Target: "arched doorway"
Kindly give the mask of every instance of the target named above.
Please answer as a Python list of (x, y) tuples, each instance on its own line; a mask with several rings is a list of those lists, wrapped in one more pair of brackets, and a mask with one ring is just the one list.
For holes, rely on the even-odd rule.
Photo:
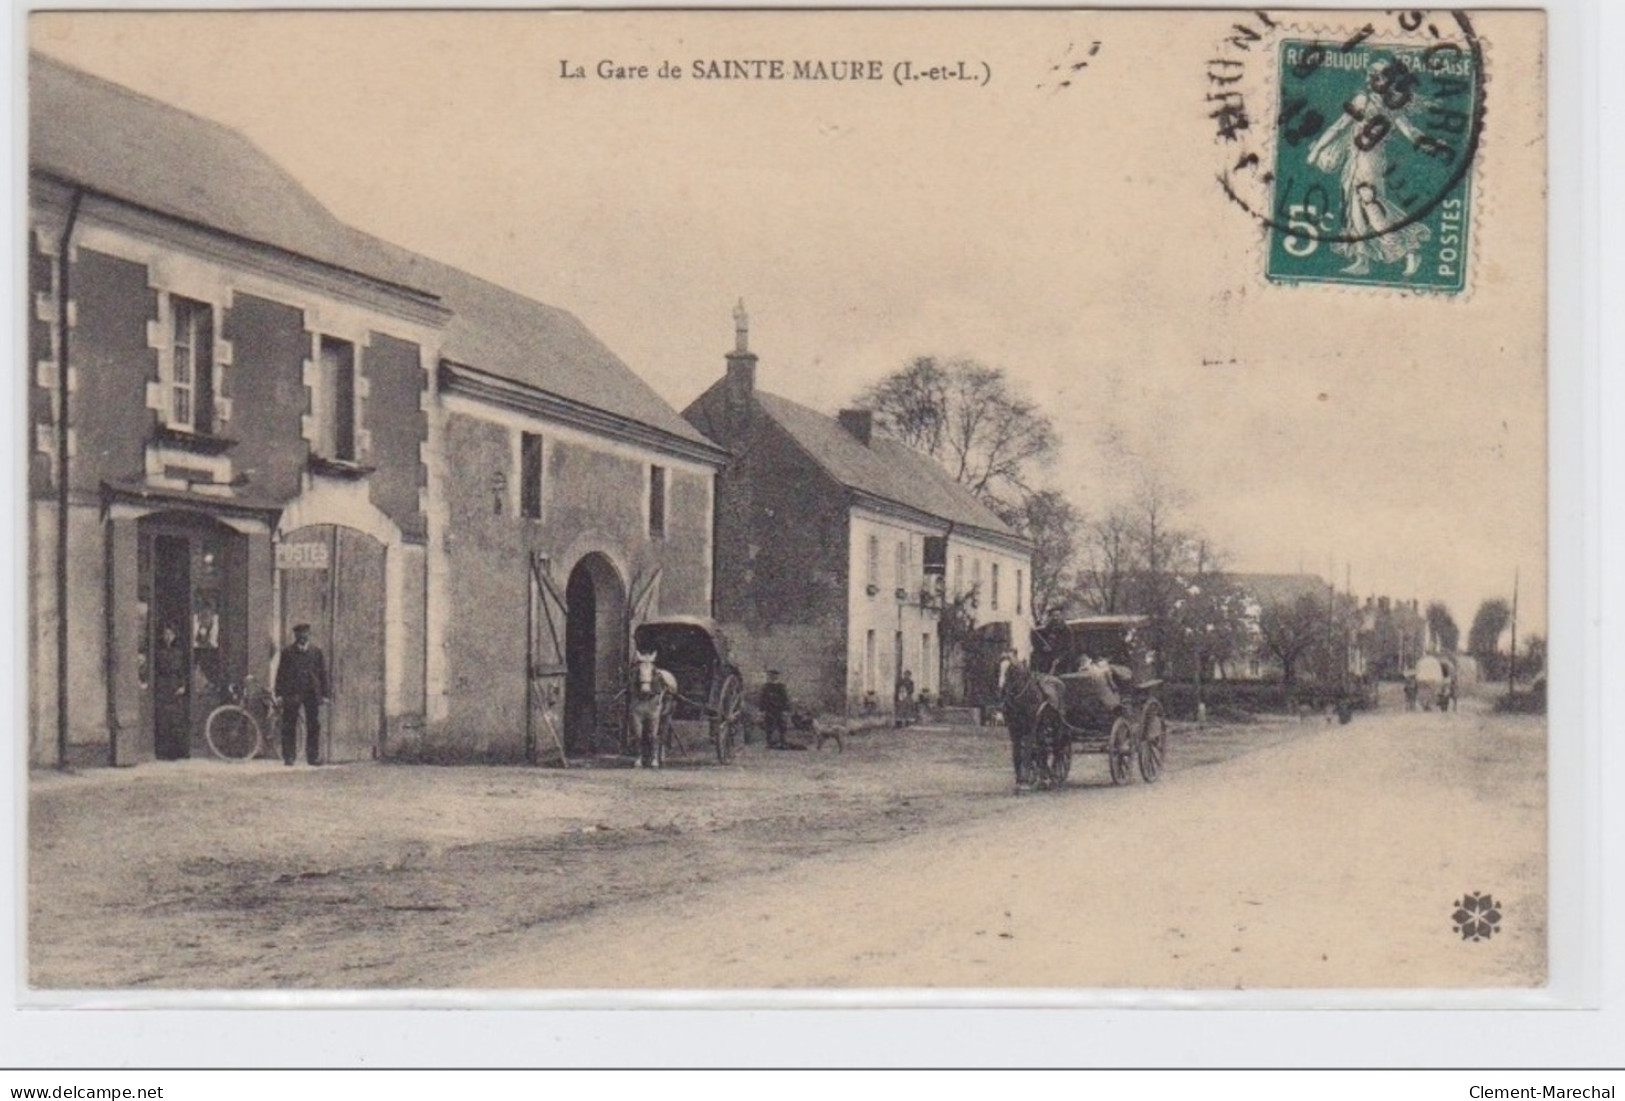
[(619, 670), (626, 660), (625, 588), (617, 570), (607, 557), (596, 552), (584, 556), (570, 572), (566, 588), (566, 670), (564, 730), (567, 751), (571, 757), (619, 751), (619, 739), (614, 702)]

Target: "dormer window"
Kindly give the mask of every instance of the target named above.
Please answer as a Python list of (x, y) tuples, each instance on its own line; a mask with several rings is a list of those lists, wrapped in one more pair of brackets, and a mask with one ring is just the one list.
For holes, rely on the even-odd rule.
[(169, 295), (170, 341), (164, 423), (170, 429), (182, 432), (205, 434), (211, 431), (213, 418), (214, 330), (212, 305), (174, 295)]
[(352, 342), (322, 335), (319, 340), (317, 411), (318, 427), (317, 452), (321, 458), (348, 463), (357, 462), (357, 421), (356, 348)]

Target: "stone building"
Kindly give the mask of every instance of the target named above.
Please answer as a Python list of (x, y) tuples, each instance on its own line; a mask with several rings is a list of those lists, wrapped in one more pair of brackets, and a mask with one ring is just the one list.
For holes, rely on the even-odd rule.
[(728, 625), (748, 682), (760, 679), (769, 667), (781, 669), (794, 697), (810, 706), (852, 714), (891, 712), (896, 686), (904, 672), (934, 699), (963, 697), (962, 667), (943, 652), (943, 608), (959, 599), (974, 627), (1005, 622), (1017, 647), (1025, 648), (1031, 627), (1029, 544), (935, 463), (878, 430), (869, 411), (843, 410), (834, 418), (757, 388), (758, 357), (750, 351), (743, 305), (737, 313), (736, 349), (726, 357), (726, 374), (690, 404), (683, 416), (733, 455), (717, 481), (715, 614)]
[(195, 755), (206, 714), (248, 676), (263, 678), (293, 622), (309, 622), (332, 667), (334, 690), (324, 755), (338, 761), (417, 753), (514, 759), (536, 750), (533, 708), (563, 708), (581, 752), (590, 750), (598, 700), (636, 614), (709, 611), (712, 474), (723, 456), (570, 316), (350, 229), (240, 134), (34, 54), (30, 61), (29, 301), (30, 762), (127, 764)]
[(434, 538), (429, 554), (430, 696), (424, 737), (402, 751), (505, 758), (557, 755), (550, 730), (560, 730), (570, 757), (618, 748), (616, 697), (633, 625), (654, 615), (711, 615), (714, 478), (724, 453), (679, 416), (572, 316), (440, 265), (429, 265), (423, 281), (435, 287), (453, 313), (444, 337), (429, 426), (429, 516)]

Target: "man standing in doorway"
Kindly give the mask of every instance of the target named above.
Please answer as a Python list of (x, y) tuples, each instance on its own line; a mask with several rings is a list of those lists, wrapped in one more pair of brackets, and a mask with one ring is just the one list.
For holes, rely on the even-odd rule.
[(306, 731), (306, 759), (310, 765), (319, 765), (320, 725), (320, 706), (329, 698), (329, 681), (324, 656), (321, 649), (310, 644), (310, 624), (300, 623), (293, 628), (294, 641), (281, 652), (275, 680), (275, 693), (281, 704), (281, 726), (282, 754), (285, 765), (292, 766), (298, 757), (297, 726), (299, 711), (303, 708)]

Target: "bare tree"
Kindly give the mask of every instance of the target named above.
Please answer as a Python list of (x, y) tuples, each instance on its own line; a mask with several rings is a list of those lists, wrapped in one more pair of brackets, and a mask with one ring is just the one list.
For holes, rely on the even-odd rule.
[(1014, 508), (1032, 492), (1027, 479), (1030, 465), (1051, 462), (1059, 446), (1058, 437), (1048, 416), (1010, 381), (1003, 370), (969, 360), (940, 361), (932, 357), (920, 357), (863, 392), (858, 402), (883, 417), (889, 431), (904, 443), (934, 458), (955, 480), (1001, 511)]
[(1057, 490), (1044, 490), (1029, 494), (1019, 507), (1001, 511), (1001, 518), (1032, 541), (1031, 570), (1031, 609), (1035, 621), (1042, 622), (1052, 609), (1064, 608), (1073, 594), (1078, 535), (1081, 521), (1075, 509)]
[(1078, 579), (1080, 600), (1089, 610), (1098, 614), (1119, 614), (1126, 610), (1129, 582), (1136, 568), (1133, 518), (1127, 507), (1117, 507), (1084, 525), (1082, 563)]
[(1152, 648), (1152, 665), (1158, 675), (1165, 675), (1179, 629), (1173, 622), (1187, 587), (1181, 576), (1201, 572), (1205, 540), (1177, 525), (1178, 512), (1185, 502), (1182, 495), (1154, 473), (1143, 476), (1132, 503), (1131, 544), (1137, 566), (1128, 579), (1129, 602), (1132, 610), (1148, 616), (1147, 632)]

